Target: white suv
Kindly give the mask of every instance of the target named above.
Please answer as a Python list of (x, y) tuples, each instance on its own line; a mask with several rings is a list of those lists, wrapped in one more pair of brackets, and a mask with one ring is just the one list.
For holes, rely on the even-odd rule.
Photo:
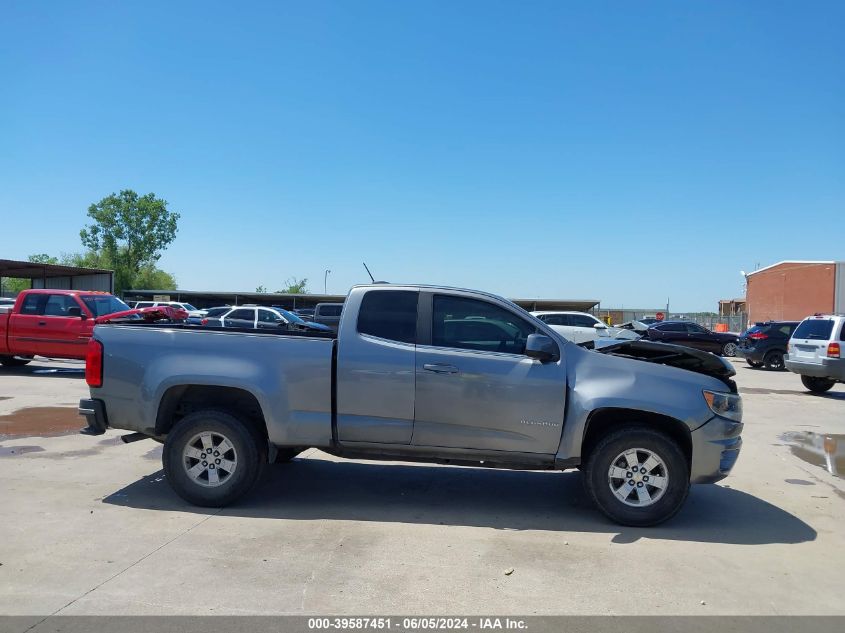
[(790, 339), (785, 364), (788, 370), (801, 375), (802, 382), (806, 388), (815, 393), (823, 393), (832, 388), (836, 382), (845, 382), (845, 357), (842, 352), (842, 348), (845, 343), (845, 315), (814, 315), (803, 320), (794, 331)]
[(606, 337), (612, 334), (607, 325), (596, 317), (588, 313), (569, 311), (536, 311), (530, 313), (574, 343), (583, 343), (594, 342), (600, 337)]

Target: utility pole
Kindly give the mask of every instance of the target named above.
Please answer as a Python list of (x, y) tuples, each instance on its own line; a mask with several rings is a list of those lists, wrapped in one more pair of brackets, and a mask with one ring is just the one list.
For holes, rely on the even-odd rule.
[(331, 272), (331, 270), (327, 269), (326, 269), (324, 273), (324, 294), (327, 294), (327, 277)]

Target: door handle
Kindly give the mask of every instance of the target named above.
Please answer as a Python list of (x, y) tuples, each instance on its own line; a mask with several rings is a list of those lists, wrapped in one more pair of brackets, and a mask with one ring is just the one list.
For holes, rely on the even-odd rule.
[(39, 324), (37, 325), (42, 326), (46, 326), (46, 322), (42, 321), (41, 321), (37, 323)]
[(441, 364), (424, 364), (422, 369), (429, 371), (440, 374), (455, 374), (459, 371), (457, 367), (451, 365)]

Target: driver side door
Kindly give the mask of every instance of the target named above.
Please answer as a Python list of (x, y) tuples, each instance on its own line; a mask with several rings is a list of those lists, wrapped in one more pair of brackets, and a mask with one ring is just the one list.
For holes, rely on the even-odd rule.
[(448, 294), (420, 293), (420, 323), (416, 359), (415, 413), (412, 445), (514, 452), (555, 454), (561, 438), (565, 400), (565, 367), (563, 359), (553, 362), (542, 363), (525, 356), (525, 342), (529, 334), (536, 332), (535, 325), (506, 307), (484, 299)]

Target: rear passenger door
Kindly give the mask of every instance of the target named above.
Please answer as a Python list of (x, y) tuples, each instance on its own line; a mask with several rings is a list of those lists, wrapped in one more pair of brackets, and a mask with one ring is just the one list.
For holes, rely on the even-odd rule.
[[(361, 300), (356, 323), (349, 323), (344, 315), (343, 334), (338, 338), (337, 367), (337, 439), (343, 443), (410, 444), (414, 425), (415, 374), (418, 290), (372, 289), (365, 292)], [(355, 306), (349, 306), (350, 314), (354, 314)]]
[(561, 438), (566, 392), (564, 359), (542, 363), (524, 355), (527, 336), (537, 331), (536, 326), (521, 315), (501, 305), (484, 299), (457, 295), (423, 292), (421, 296), (421, 331), (418, 340), (416, 364), (416, 394), (413, 445), (512, 452), (552, 454), (556, 452)]
[(255, 328), (256, 309), (252, 308), (241, 308), (234, 310), (224, 317), (222, 320), (224, 327), (243, 328)]
[(49, 294), (44, 306), (43, 317), (39, 322), (39, 327), (43, 340), (38, 344), (39, 354), (46, 356), (71, 357), (84, 356), (88, 338), (82, 338), (83, 322), (79, 315), (83, 313), (83, 309), (73, 296), (61, 294)]

